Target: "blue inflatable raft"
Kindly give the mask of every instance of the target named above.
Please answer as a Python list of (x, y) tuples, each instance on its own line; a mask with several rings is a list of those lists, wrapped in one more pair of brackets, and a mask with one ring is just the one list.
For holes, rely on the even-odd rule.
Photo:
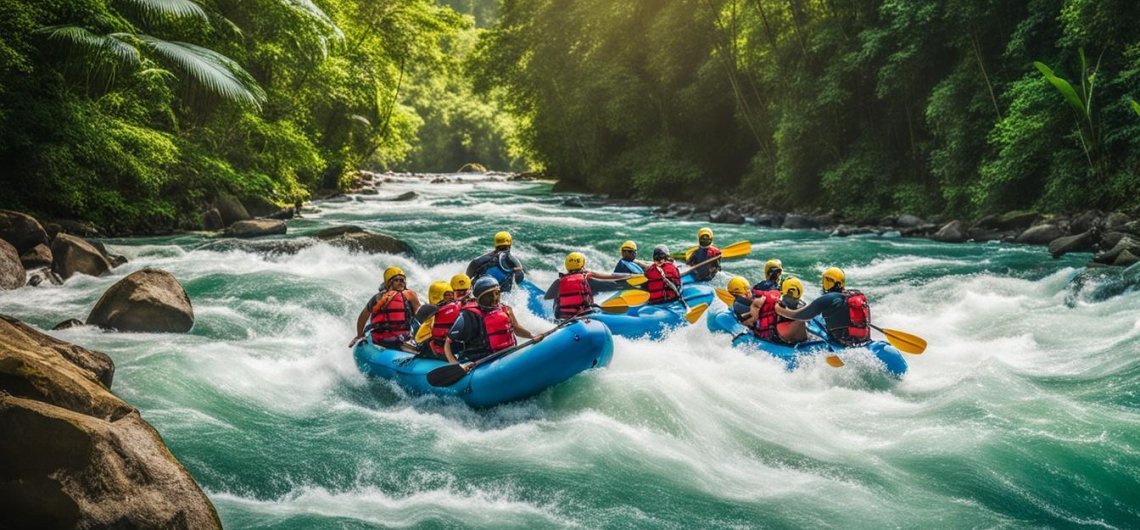
[[(670, 304), (652, 305), (647, 304), (630, 308), (626, 313), (620, 314), (603, 313), (599, 311), (590, 315), (591, 319), (604, 323), (614, 335), (630, 338), (648, 337), (655, 340), (672, 328), (688, 324), (684, 317), (686, 309), (680, 302)], [(528, 293), (528, 307), (534, 314), (547, 319), (553, 319), (553, 301), (543, 299), (546, 291), (528, 280), (521, 284)], [(682, 293), (690, 307), (698, 305), (711, 303), (715, 295), (713, 288), (704, 284), (695, 284), (682, 287)]]
[(429, 359), (416, 359), (412, 353), (381, 348), (363, 341), (354, 348), (354, 356), (357, 366), (365, 375), (392, 380), (414, 393), (457, 397), (473, 407), (482, 408), (531, 397), (588, 369), (607, 366), (611, 361), (613, 353), (612, 335), (606, 326), (594, 319), (582, 319), (554, 332), (538, 343), (477, 367), (453, 385), (442, 387), (430, 386), (426, 375), (436, 368), (446, 365), (445, 361)]
[[(848, 347), (834, 342), (822, 340), (812, 340), (792, 346), (763, 341), (752, 334), (737, 320), (727, 306), (718, 304), (708, 310), (707, 321), (708, 329), (715, 333), (727, 333), (733, 335), (733, 346), (750, 345), (786, 362), (789, 370), (795, 369), (801, 358), (823, 352), (832, 352), (841, 354), (845, 351), (865, 348), (883, 363), (885, 369), (894, 376), (900, 377), (906, 373), (908, 366), (900, 351), (886, 341), (874, 341), (864, 346)], [(817, 320), (808, 322), (809, 331), (818, 336), (824, 335), (823, 328)]]

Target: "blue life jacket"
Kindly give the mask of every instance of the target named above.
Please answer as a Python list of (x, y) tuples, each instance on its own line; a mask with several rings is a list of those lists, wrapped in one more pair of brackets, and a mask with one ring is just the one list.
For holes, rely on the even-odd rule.
[(621, 259), (615, 267), (614, 272), (616, 273), (639, 274), (644, 274), (644, 269), (636, 263), (632, 261)]

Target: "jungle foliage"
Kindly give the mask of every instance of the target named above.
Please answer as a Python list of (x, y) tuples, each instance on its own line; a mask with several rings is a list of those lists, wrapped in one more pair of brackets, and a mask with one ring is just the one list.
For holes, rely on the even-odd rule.
[(516, 117), (522, 147), (551, 175), (568, 184), (609, 194), (670, 199), (719, 192), (785, 209), (830, 208), (869, 218), (891, 212), (966, 215), (1025, 208), (1053, 211), (1140, 206), (1140, 124), (1134, 100), (1140, 96), (1140, 2), (1122, 0), (502, 0), (496, 25), (483, 37), (471, 66), (479, 91), (496, 96)]

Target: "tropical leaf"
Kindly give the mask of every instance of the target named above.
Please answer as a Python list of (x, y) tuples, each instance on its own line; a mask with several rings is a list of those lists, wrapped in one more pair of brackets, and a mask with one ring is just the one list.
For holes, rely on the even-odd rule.
[(37, 31), (43, 34), (51, 41), (61, 45), (70, 51), (79, 54), (90, 63), (99, 60), (107, 60), (115, 64), (130, 67), (138, 66), (140, 59), (140, 55), (138, 49), (127, 41), (130, 36), (124, 33), (114, 33), (106, 35), (96, 34), (83, 27), (66, 25), (48, 27)]
[(138, 14), (146, 21), (152, 22), (167, 19), (196, 18), (208, 23), (209, 17), (204, 9), (197, 3), (192, 0), (117, 0), (130, 11)]
[(281, 0), (282, 4), (288, 7), (296, 12), (317, 22), (328, 29), (337, 40), (344, 40), (344, 35), (342, 31), (324, 11), (311, 0)]
[(249, 73), (233, 60), (215, 51), (189, 43), (163, 40), (147, 35), (138, 35), (161, 61), (169, 64), (189, 77), (195, 84), (208, 92), (225, 100), (259, 109), (266, 98), (265, 93)]
[(1086, 107), (1083, 102), (1071, 84), (1065, 80), (1057, 76), (1043, 63), (1035, 61), (1034, 64), (1037, 68), (1052, 85), (1060, 92), (1067, 102), (1075, 108), (1082, 117), (1087, 117)]
[(1140, 103), (1139, 103), (1134, 99), (1130, 99), (1130, 103), (1132, 108), (1136, 113), (1138, 115), (1140, 115)]

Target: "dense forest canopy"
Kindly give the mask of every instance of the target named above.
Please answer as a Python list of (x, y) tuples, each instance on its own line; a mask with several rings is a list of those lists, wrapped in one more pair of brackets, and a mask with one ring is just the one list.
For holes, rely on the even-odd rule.
[(1126, 0), (313, 0), (0, 0), (0, 205), (51, 218), (81, 218), (115, 233), (198, 228), (203, 211), (222, 195), (268, 198), (281, 205), (347, 186), (355, 169), (453, 171), (471, 161), (496, 169), (539, 169), (566, 186), (624, 197), (667, 199), (709, 194), (783, 209), (836, 208), (856, 217), (898, 212), (973, 216), (1021, 207), (1049, 211), (1140, 207), (1140, 3)]

